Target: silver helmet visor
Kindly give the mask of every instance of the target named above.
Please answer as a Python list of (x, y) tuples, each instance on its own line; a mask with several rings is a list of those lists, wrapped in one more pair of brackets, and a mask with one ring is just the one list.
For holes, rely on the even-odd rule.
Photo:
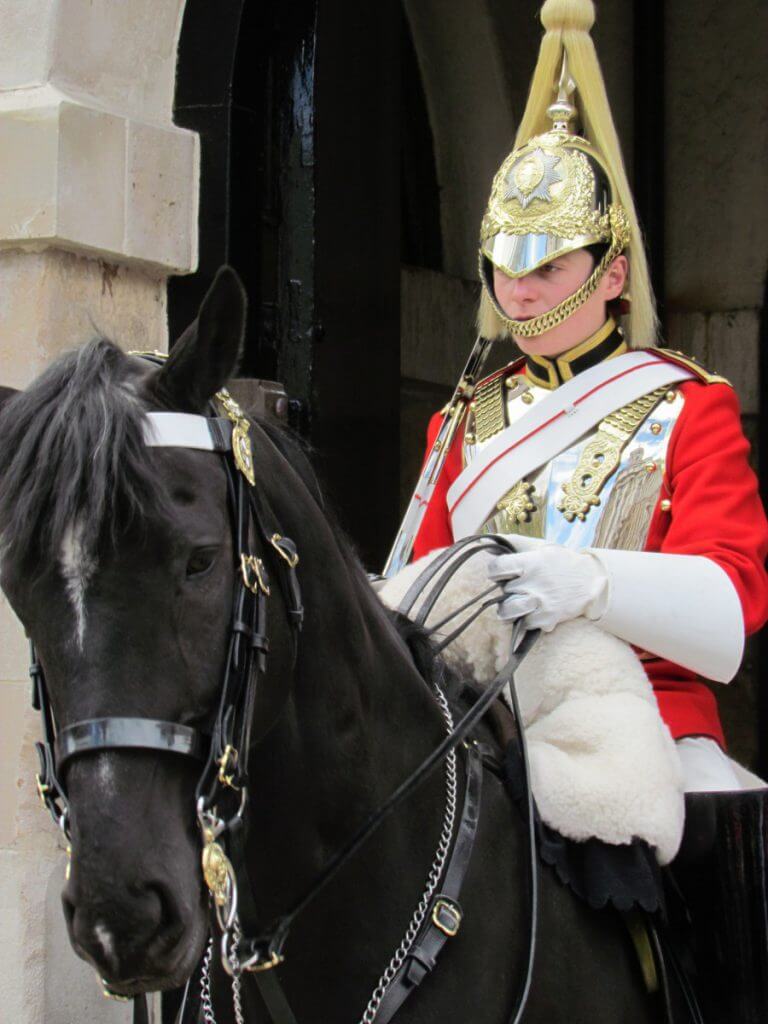
[(548, 234), (535, 234), (513, 235), (501, 232), (483, 241), (481, 247), (483, 255), (496, 267), (509, 276), (515, 278), (520, 277), (550, 262), (558, 256), (603, 241), (599, 236), (589, 235), (582, 235), (569, 238)]

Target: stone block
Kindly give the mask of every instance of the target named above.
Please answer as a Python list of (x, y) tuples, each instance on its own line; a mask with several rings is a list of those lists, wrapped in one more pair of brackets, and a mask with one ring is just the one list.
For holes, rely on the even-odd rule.
[(759, 334), (759, 312), (755, 310), (738, 310), (722, 312), (676, 312), (668, 316), (666, 345), (694, 357), (708, 370), (726, 377), (733, 385), (739, 396), (743, 413), (750, 414), (759, 412), (758, 338)]
[[(455, 388), (476, 338), (475, 318), (480, 287), (477, 283), (418, 268), (404, 267), (401, 274), (401, 375), (405, 378)], [(498, 341), (491, 349), (483, 373), (488, 373), (520, 354), (511, 341)]]
[(20, 247), (38, 251), (49, 246), (102, 257), (113, 263), (138, 262), (165, 274), (188, 272), (196, 266), (199, 163), (198, 135), (182, 129), (146, 124), (71, 101), (48, 85), (19, 100), (12, 109), (0, 103), (0, 172), (3, 186), (0, 196), (0, 250)]
[(24, 718), (30, 699), (30, 686), (25, 682), (0, 682), (0, 706), (2, 710), (0, 717), (0, 849), (10, 846), (16, 838), (17, 826), (18, 805), (21, 786), (25, 784), (32, 785), (31, 778), (22, 783), (19, 770), (24, 726)]
[(56, 198), (58, 131), (58, 114), (56, 108), (46, 107), (12, 112), (0, 112), (0, 177), (2, 184), (0, 191), (0, 240), (16, 244), (29, 239), (49, 238), (54, 236), (56, 228)]
[(122, 117), (63, 102), (60, 109), (60, 141), (58, 175), (58, 203), (57, 234), (60, 238), (78, 242), (79, 246), (99, 251), (122, 252), (125, 232), (126, 144), (126, 123)]
[(768, 232), (768, 201), (763, 179), (768, 128), (768, 109), (765, 68), (765, 40), (768, 29), (768, 6), (759, 0), (723, 4), (720, 0), (667, 0), (660, 8), (669, 45), (665, 67), (665, 171), (667, 195), (666, 212), (666, 291), (668, 302), (689, 307), (725, 310), (757, 306), (762, 300)]
[(757, 310), (742, 310), (738, 311), (711, 314), (708, 321), (708, 368), (727, 377), (734, 386), (740, 399), (743, 414), (758, 413), (760, 404), (758, 352), (759, 336), (759, 315)]
[(51, 4), (50, 0), (0, 0), (0, 87), (3, 91), (36, 85), (44, 80), (48, 72), (50, 60), (50, 42), (53, 34), (57, 5)]
[(164, 280), (149, 273), (142, 267), (110, 264), (98, 259), (90, 259), (52, 249), (41, 252), (8, 251), (0, 254), (0, 385), (24, 387), (57, 355), (64, 350), (85, 343), (99, 332), (127, 349), (167, 349), (166, 296)]
[(193, 189), (194, 202), (186, 201), (190, 194), (190, 183), (197, 181), (199, 157), (198, 136), (188, 132), (129, 122), (127, 126), (125, 248), (126, 255), (182, 271), (197, 266), (197, 191)]
[(662, 343), (664, 347), (680, 351), (698, 360), (705, 366), (707, 365), (707, 317), (705, 313), (695, 312), (679, 312), (668, 314), (666, 336)]
[(451, 386), (456, 384), (475, 337), (474, 318), (480, 289), (477, 284), (436, 272), (413, 268), (404, 268), (401, 275), (401, 372), (403, 377)]
[[(98, 97), (102, 105), (140, 120), (170, 122), (175, 81), (176, 51), (184, 0), (132, 0), (121, 3), (113, 0), (57, 0), (50, 78), (63, 92)], [(28, 0), (15, 0), (20, 5)]]

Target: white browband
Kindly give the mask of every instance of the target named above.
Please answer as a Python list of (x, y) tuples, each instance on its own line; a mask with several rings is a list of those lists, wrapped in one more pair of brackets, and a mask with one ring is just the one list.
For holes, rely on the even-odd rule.
[(221, 450), (221, 444), (215, 439), (211, 429), (211, 423), (216, 422), (200, 415), (169, 412), (151, 412), (146, 414), (146, 420), (144, 430), (144, 439), (147, 446), (154, 447), (162, 447), (171, 446), (213, 451)]

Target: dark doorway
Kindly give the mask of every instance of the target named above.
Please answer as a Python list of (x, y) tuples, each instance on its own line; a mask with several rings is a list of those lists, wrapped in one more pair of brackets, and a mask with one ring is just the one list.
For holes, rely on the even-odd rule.
[(177, 123), (201, 133), (200, 240), (198, 273), (171, 281), (169, 288), (170, 337), (175, 338), (192, 317), (219, 264), (229, 261), (246, 282), (250, 305), (243, 375), (282, 381), (291, 400), (292, 422), (313, 444), (316, 465), (340, 517), (370, 568), (382, 565), (397, 526), (398, 484), (400, 185), (399, 50), (400, 9), (397, 0), (371, 5), (351, 5), (341, 0), (264, 0), (232, 0), (214, 5), (205, 0), (187, 0), (180, 41), (175, 114)]

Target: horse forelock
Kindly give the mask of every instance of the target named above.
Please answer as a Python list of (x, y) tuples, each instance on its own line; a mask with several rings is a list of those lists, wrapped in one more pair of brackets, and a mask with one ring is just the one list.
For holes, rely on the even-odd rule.
[(143, 425), (146, 406), (139, 394), (131, 359), (111, 342), (100, 338), (57, 359), (33, 384), (7, 401), (0, 412), (0, 544), (5, 555), (34, 566), (52, 559), (59, 560), (68, 585), (75, 590), (82, 586), (100, 543), (106, 538), (114, 539), (131, 522), (143, 522), (160, 512), (165, 500), (165, 487), (144, 445)]

